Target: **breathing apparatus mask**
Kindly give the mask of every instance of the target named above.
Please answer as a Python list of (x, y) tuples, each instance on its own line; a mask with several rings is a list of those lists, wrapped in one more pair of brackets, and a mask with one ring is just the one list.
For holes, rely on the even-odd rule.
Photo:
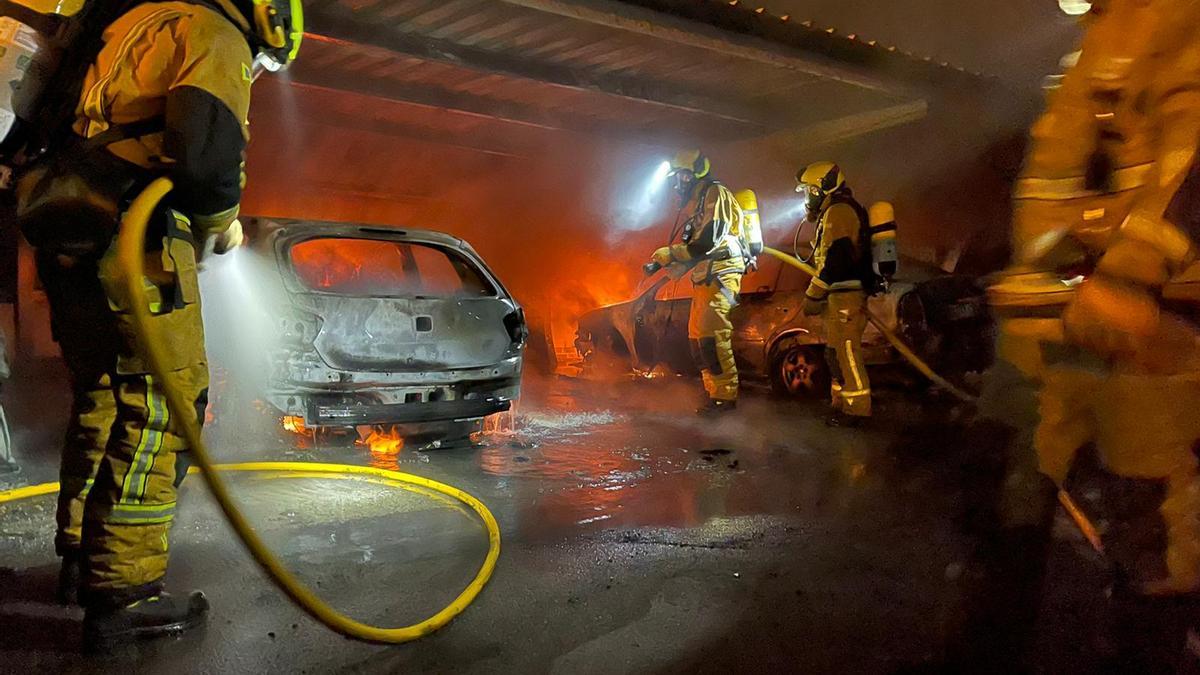
[(697, 184), (711, 173), (711, 164), (707, 157), (699, 150), (685, 150), (678, 153), (671, 162), (671, 170), (667, 175), (674, 191), (679, 195), (682, 201), (686, 202), (691, 196)]
[(805, 195), (805, 202), (808, 220), (816, 220), (828, 203), (830, 196), (845, 185), (845, 177), (839, 166), (832, 162), (825, 161), (812, 164), (797, 173), (796, 178), (797, 183), (796, 192)]
[(819, 186), (813, 185), (801, 185), (797, 187), (797, 192), (804, 193), (806, 213), (806, 217), (811, 220), (815, 219), (819, 214), (828, 196)]

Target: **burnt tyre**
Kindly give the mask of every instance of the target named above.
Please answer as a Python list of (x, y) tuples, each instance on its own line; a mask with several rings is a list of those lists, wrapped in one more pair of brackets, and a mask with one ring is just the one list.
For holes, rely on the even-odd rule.
[(326, 448), (354, 448), (360, 438), (357, 429), (352, 426), (323, 426), (316, 427), (313, 431), (314, 441), (317, 447)]
[(472, 436), (483, 430), (483, 420), (462, 420), (420, 425), (412, 428), (403, 428), (406, 447), (422, 451), (451, 448), (469, 447), (472, 443)]
[(820, 397), (828, 394), (830, 383), (830, 375), (822, 347), (814, 345), (803, 345), (792, 342), (785, 342), (776, 348), (771, 359), (770, 374), (772, 388), (777, 394), (797, 398)]

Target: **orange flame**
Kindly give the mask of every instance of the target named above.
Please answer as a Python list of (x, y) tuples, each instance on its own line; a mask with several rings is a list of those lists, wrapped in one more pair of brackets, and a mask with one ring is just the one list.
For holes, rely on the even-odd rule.
[(361, 429), (358, 445), (367, 447), (374, 456), (394, 457), (400, 454), (404, 446), (404, 438), (393, 428), (385, 429), (378, 427), (372, 427), (365, 435)]
[(289, 415), (282, 418), (282, 426), (286, 431), (297, 434), (307, 434), (308, 430), (302, 417)]

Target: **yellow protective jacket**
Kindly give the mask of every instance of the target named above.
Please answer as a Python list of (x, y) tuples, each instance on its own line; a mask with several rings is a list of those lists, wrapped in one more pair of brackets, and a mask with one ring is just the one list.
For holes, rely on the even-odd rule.
[(96, 61), (88, 70), (77, 111), (76, 132), (90, 138), (115, 126), (162, 118), (165, 131), (115, 143), (108, 148), (113, 154), (136, 165), (171, 176), (176, 186), (170, 206), (190, 216), (197, 235), (222, 233), (237, 216), (243, 182), (243, 157), (248, 136), (247, 123), (252, 77), (252, 52), (246, 36), (244, 19), (202, 4), (177, 1), (139, 4), (104, 30), (104, 45)]
[(1033, 127), (1030, 152), (1017, 185), (1014, 242), (1017, 263), (1039, 264), (1065, 233), (1092, 252), (1105, 252), (1117, 238), (1138, 237), (1178, 261), (1186, 258), (1182, 241), (1190, 226), (1165, 216), (1193, 164), (1200, 133), (1200, 36), (1195, 29), (1200, 21), (1200, 0), (1111, 0), (1091, 16), (1077, 64), (1065, 75), (1061, 87), (1050, 93), (1046, 112)]
[(696, 283), (710, 283), (715, 277), (733, 273), (743, 273), (746, 267), (745, 254), (734, 231), (734, 225), (740, 223), (743, 217), (742, 209), (732, 193), (725, 185), (710, 179), (697, 185), (691, 198), (682, 208), (682, 212), (691, 214), (684, 230), (684, 242), (670, 246), (671, 258), (675, 261), (694, 265), (691, 279)]
[[(1200, 176), (1195, 159), (1200, 138), (1200, 33), (1200, 0), (1111, 0), (1092, 13), (1076, 66), (1067, 73), (1060, 88), (1050, 94), (1047, 110), (1033, 128), (1031, 149), (1015, 192), (1014, 251), (1017, 270), (1084, 272), (1089, 278), (1065, 313), (1065, 338), (1105, 359), (1156, 372), (1188, 371), (1200, 364), (1193, 329), (1159, 305), (1159, 295), (1170, 297), (1179, 289), (1197, 285), (1174, 283), (1182, 276), (1195, 276), (1196, 242), (1200, 240)], [(1178, 308), (1196, 317), (1193, 297), (1193, 308)]]
[(820, 214), (814, 245), (814, 263), (819, 275), (812, 278), (805, 297), (814, 302), (823, 302), (831, 292), (864, 290), (863, 280), (865, 247), (871, 243), (862, 239), (865, 212), (849, 194), (834, 194), (831, 204)]

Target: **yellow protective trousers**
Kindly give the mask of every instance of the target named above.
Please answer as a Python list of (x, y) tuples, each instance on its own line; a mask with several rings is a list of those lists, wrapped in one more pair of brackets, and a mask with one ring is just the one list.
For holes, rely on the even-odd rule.
[(738, 398), (739, 379), (733, 350), (731, 312), (736, 307), (741, 285), (742, 273), (725, 273), (717, 276), (706, 282), (694, 283), (688, 331), (693, 359), (700, 370), (705, 389), (712, 400), (733, 401)]
[(1093, 443), (1105, 470), (1119, 477), (1161, 482), (1164, 492), (1159, 512), (1167, 534), (1163, 555), (1168, 587), (1178, 590), (1200, 589), (1200, 477), (1195, 449), (1200, 442), (1200, 420), (1195, 413), (1200, 407), (1200, 375), (1154, 375), (1093, 372), (1082, 368), (1052, 366), (1046, 369), (1039, 405), (1041, 420), (1034, 437), (1041, 471), (1060, 482), (1065, 479), (1077, 451)]
[[(39, 274), (50, 301), (53, 333), (61, 348), (72, 379), (73, 408), (61, 460), (56, 546), (60, 555), (83, 555), (84, 565), (82, 601), (96, 604), (127, 604), (158, 592), (168, 563), (168, 532), (175, 512), (177, 488), (184, 471), (177, 469), (178, 454), (187, 449), (160, 387), (136, 353), (132, 324), (116, 285), (115, 249), (111, 248), (98, 260), (75, 259), (45, 251), (38, 251)], [(194, 250), (187, 219), (177, 215), (164, 215), (170, 222), (162, 246), (149, 247), (146, 284), (154, 303), (151, 308), (162, 327), (161, 334), (172, 339), (168, 349), (176, 383), (186, 389), (201, 417), (207, 401), (208, 378)]]
[(831, 370), (831, 394), (832, 404), (835, 409), (847, 415), (866, 417), (871, 416), (871, 388), (862, 353), (862, 339), (866, 326), (866, 294), (862, 291), (838, 291), (828, 294), (828, 303), (823, 313), (828, 363)]

